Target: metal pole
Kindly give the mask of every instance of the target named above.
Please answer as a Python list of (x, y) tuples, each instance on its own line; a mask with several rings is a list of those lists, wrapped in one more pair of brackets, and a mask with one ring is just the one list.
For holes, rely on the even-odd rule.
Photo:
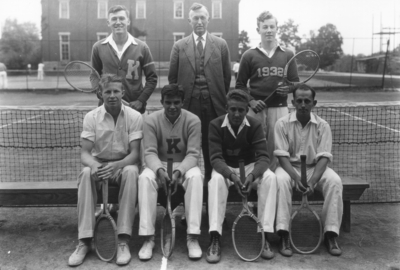
[(387, 47), (384, 63), (383, 70), (382, 83), (381, 88), (384, 89), (384, 81), (385, 77), (386, 67), (387, 60), (389, 47), (390, 43), (390, 39), (388, 39), (387, 42)]
[(351, 63), (350, 76), (350, 80), (349, 85), (351, 88), (352, 78), (353, 67), (354, 51), (354, 37), (353, 39), (353, 43), (352, 54)]

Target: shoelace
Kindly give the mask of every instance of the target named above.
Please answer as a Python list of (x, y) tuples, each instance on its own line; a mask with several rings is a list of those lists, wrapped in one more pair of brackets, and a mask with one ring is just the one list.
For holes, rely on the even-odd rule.
[(117, 246), (121, 247), (121, 251), (124, 251), (125, 245), (126, 247), (126, 243), (121, 243)]
[(219, 237), (215, 236), (212, 237), (211, 252), (213, 254), (218, 253), (219, 241)]
[(76, 253), (78, 254), (81, 248), (82, 248), (87, 245), (83, 244), (85, 243), (79, 242), (78, 247), (77, 245)]
[(285, 248), (286, 249), (290, 249), (290, 246), (289, 237), (283, 237)]

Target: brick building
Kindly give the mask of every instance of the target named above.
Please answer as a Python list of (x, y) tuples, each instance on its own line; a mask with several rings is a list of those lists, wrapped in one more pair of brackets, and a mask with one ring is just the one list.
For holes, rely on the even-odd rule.
[(169, 61), (170, 53), (174, 42), (191, 33), (192, 29), (188, 21), (189, 8), (195, 1), (204, 4), (210, 12), (210, 22), (207, 30), (212, 34), (221, 36), (227, 41), (231, 54), (231, 59), (235, 60), (238, 52), (239, 18), (238, 8), (240, 0), (42, 0), (42, 50), (43, 60), (46, 64), (46, 68), (62, 67), (69, 61), (76, 60), (89, 61), (92, 47), (94, 43), (110, 34), (110, 30), (107, 25), (107, 16), (108, 8), (116, 4), (124, 5), (129, 9), (131, 24), (128, 30), (131, 34), (145, 41), (150, 48), (154, 59), (159, 62)]

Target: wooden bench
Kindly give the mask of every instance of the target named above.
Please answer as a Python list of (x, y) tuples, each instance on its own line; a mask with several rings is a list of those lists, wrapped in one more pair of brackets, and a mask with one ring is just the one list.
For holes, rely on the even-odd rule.
[[(77, 182), (73, 181), (58, 181), (56, 182), (0, 182), (0, 206), (16, 206), (57, 205), (77, 205)], [(347, 232), (350, 232), (351, 216), (351, 202), (359, 199), (366, 188), (369, 188), (369, 184), (365, 181), (357, 178), (347, 177), (343, 177), (343, 196), (344, 208), (342, 225), (342, 229)], [(118, 187), (114, 186), (110, 186), (109, 193), (109, 203), (118, 203)], [(235, 192), (230, 192), (228, 198), (228, 202), (241, 202), (241, 197)], [(323, 197), (320, 193), (316, 192), (313, 196), (309, 197), (310, 201), (323, 201)], [(301, 201), (301, 193), (294, 193), (293, 198), (294, 201)], [(256, 192), (252, 192), (249, 201), (257, 201), (257, 196)], [(100, 193), (98, 195), (98, 203), (102, 203), (102, 197)], [(207, 198), (207, 191), (205, 190), (204, 197)]]

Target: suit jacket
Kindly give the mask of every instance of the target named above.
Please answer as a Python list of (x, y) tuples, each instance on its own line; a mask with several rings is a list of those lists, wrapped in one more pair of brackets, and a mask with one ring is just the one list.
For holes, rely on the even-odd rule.
[[(212, 102), (218, 116), (226, 113), (225, 104), (226, 106), (226, 95), (229, 90), (231, 78), (231, 67), (229, 51), (227, 44), (225, 40), (207, 33), (205, 49), (204, 67), (204, 71), (208, 86)], [(176, 83), (182, 85), (185, 91), (185, 98), (183, 108), (188, 110), (193, 90), (195, 78), (195, 44), (193, 34), (190, 35), (176, 42), (173, 46), (170, 58), (170, 67), (168, 77), (169, 83)]]

